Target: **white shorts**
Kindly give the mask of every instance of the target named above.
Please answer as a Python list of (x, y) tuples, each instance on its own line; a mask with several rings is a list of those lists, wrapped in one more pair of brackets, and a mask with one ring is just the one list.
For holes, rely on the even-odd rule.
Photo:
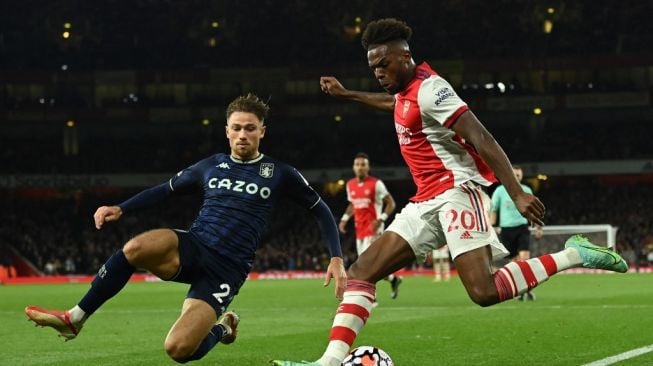
[(463, 253), (488, 245), (491, 247), (493, 259), (504, 258), (509, 252), (500, 241), (490, 224), (488, 219), (491, 206), (491, 201), (489, 197), (482, 189), (472, 182), (468, 182), (450, 189), (433, 199), (417, 203), (410, 203), (397, 215), (387, 230), (396, 233), (406, 240), (413, 250), (418, 261), (423, 262), (428, 252), (446, 244), (449, 248), (452, 260)]
[(377, 238), (381, 235), (375, 235), (371, 236), (368, 236), (364, 238), (360, 239), (356, 239), (356, 243), (357, 255), (359, 256), (366, 250), (367, 250), (374, 240), (379, 239)]

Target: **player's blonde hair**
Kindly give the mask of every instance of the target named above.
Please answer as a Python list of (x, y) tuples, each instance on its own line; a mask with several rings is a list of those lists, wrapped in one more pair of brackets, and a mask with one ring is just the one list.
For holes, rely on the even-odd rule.
[(267, 118), (269, 110), (269, 106), (258, 97), (254, 94), (248, 93), (247, 95), (239, 96), (229, 104), (226, 111), (226, 115), (227, 119), (235, 112), (243, 112), (252, 113), (258, 117), (261, 122), (264, 122), (265, 118)]

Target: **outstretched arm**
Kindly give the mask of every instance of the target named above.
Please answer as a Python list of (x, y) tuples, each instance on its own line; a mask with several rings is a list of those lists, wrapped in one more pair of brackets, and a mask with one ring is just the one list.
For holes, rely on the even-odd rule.
[(328, 286), (333, 277), (336, 283), (335, 293), (337, 298), (342, 299), (346, 285), (347, 277), (343, 261), (339, 236), (335, 221), (331, 212), (327, 205), (320, 199), (318, 203), (310, 210), (318, 222), (321, 231), (327, 243), (331, 258), (330, 264), (327, 269), (324, 286)]
[(120, 218), (123, 213), (150, 206), (159, 202), (167, 197), (172, 191), (170, 184), (167, 182), (162, 184), (145, 190), (139, 193), (120, 204), (116, 206), (102, 206), (97, 209), (94, 215), (95, 226), (99, 231), (105, 222), (116, 221)]
[(493, 137), (481, 123), (472, 112), (468, 110), (459, 116), (451, 128), (460, 136), (473, 145), (480, 155), (493, 171), (498, 179), (505, 187), (508, 193), (522, 215), (527, 218), (532, 225), (544, 225), (542, 219), (544, 216), (545, 208), (542, 202), (535, 196), (524, 191), (514, 175), (511, 165), (504, 151)]
[(395, 102), (394, 96), (386, 93), (378, 93), (347, 90), (334, 76), (322, 76), (320, 79), (320, 85), (323, 92), (334, 97), (361, 103), (373, 108), (393, 113)]

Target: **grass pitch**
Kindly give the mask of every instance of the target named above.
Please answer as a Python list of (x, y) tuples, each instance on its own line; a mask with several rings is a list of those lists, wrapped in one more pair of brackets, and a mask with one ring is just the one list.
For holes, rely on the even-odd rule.
[[(448, 283), (432, 283), (430, 277), (405, 278), (398, 300), (390, 300), (388, 282), (378, 284), (378, 306), (355, 345), (376, 345), (387, 351), (398, 366), (442, 365), (580, 365), (653, 344), (653, 274), (636, 274), (576, 275), (557, 275), (536, 290), (537, 302), (521, 302), (514, 300), (488, 308), (481, 308), (471, 303), (457, 277)], [(129, 285), (90, 319), (77, 339), (64, 343), (52, 329), (34, 328), (22, 312), (27, 304), (56, 308), (67, 308), (75, 304), (88, 288), (88, 284), (0, 286), (0, 365), (119, 365), (176, 365), (164, 354), (163, 341), (169, 328), (177, 317), (186, 292), (186, 286), (172, 283), (135, 283)], [(230, 307), (241, 315), (238, 340), (230, 347), (220, 344), (203, 359), (190, 364), (203, 365), (266, 365), (269, 359), (312, 360), (318, 358), (324, 349), (337, 303), (333, 296), (333, 287), (323, 289), (319, 280), (289, 280), (285, 281), (248, 281)], [(653, 352), (623, 361), (617, 365), (653, 365)]]

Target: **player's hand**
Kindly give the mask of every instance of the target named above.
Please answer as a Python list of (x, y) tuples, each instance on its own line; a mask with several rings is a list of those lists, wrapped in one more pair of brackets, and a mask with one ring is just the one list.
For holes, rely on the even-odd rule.
[(345, 97), (348, 90), (338, 81), (338, 79), (332, 76), (321, 76), (320, 79), (320, 84), (321, 90), (325, 93), (334, 97), (340, 98)]
[(379, 219), (372, 221), (371, 226), (372, 232), (375, 233), (376, 233), (382, 224), (384, 222), (381, 220), (377, 220)]
[(94, 215), (95, 226), (99, 231), (102, 227), (105, 222), (115, 221), (119, 219), (122, 214), (122, 209), (118, 206), (100, 206), (96, 211)]
[(331, 281), (331, 277), (335, 279), (335, 294), (337, 299), (342, 300), (344, 293), (347, 281), (347, 275), (346, 271), (344, 267), (343, 259), (340, 257), (332, 257), (326, 273), (324, 285), (325, 287), (329, 285)]
[(543, 220), (545, 212), (545, 207), (543, 203), (535, 196), (525, 192), (523, 192), (518, 195), (514, 201), (516, 206), (518, 210), (529, 222), (530, 226), (544, 226)]
[(342, 219), (339, 223), (338, 227), (340, 232), (343, 234), (345, 234), (347, 232), (346, 229), (347, 221), (342, 221)]

